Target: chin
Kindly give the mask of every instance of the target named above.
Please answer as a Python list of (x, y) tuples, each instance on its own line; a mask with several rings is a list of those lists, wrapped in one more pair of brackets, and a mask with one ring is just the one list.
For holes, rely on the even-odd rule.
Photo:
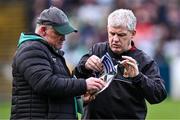
[(122, 51), (118, 49), (112, 49), (113, 52), (117, 54), (123, 53), (122, 52)]
[(55, 48), (60, 49), (62, 48), (62, 45), (60, 45)]

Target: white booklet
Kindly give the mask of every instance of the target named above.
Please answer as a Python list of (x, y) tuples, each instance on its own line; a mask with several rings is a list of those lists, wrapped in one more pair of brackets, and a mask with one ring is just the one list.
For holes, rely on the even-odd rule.
[(103, 88), (99, 91), (94, 94), (95, 95), (97, 95), (103, 91), (109, 86), (112, 81), (114, 77), (114, 75), (112, 74), (106, 74), (104, 75), (103, 75), (99, 78), (102, 78), (106, 83), (105, 87)]
[(102, 64), (103, 62), (104, 68), (103, 73), (100, 78), (102, 78), (106, 83), (105, 87), (103, 88), (99, 91), (94, 94), (95, 95), (97, 95), (103, 91), (108, 87), (109, 87), (109, 86), (112, 81), (114, 77), (117, 73), (117, 66), (119, 65), (114, 66), (113, 61), (112, 63), (112, 59), (108, 53), (106, 53), (101, 59)]
[(99, 91), (93, 94), (96, 95), (97, 95), (103, 91), (108, 87), (109, 87), (109, 86), (112, 81), (114, 77), (115, 75), (116, 77), (117, 71), (117, 66), (119, 65), (114, 66), (111, 56), (107, 53), (109, 52), (107, 52), (102, 56), (101, 61), (103, 63), (103, 67), (104, 67), (102, 74), (103, 73), (100, 78), (104, 80), (106, 83), (105, 87), (103, 88)]

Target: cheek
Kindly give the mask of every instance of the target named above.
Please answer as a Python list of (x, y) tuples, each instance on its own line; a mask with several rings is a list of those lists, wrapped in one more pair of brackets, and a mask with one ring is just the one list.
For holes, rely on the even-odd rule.
[(112, 44), (113, 40), (110, 38), (108, 40), (110, 47)]
[(52, 34), (51, 37), (53, 39), (57, 39), (57, 36), (54, 34)]
[(50, 35), (49, 34), (48, 39), (54, 43), (55, 45), (58, 40), (58, 37), (54, 35)]
[(114, 38), (116, 37), (110, 36), (108, 38), (109, 43), (117, 42), (117, 39)]
[(48, 33), (47, 38), (48, 36), (48, 39), (52, 40), (50, 41), (54, 40), (54, 36), (53, 33)]
[(128, 47), (131, 43), (131, 40), (128, 41)]

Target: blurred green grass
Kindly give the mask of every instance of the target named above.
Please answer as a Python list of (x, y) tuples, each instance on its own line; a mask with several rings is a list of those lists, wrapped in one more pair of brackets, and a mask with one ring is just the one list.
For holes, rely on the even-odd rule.
[(156, 119), (156, 120), (158, 119), (159, 120), (160, 119), (173, 120), (171, 119), (176, 120), (180, 120), (180, 100), (176, 101), (172, 100), (171, 98), (167, 98), (167, 99), (159, 104), (156, 104), (152, 105), (148, 104), (148, 109), (147, 120)]
[(2, 101), (4, 102), (0, 101), (0, 120), (5, 119), (9, 119), (10, 115), (10, 108), (11, 104), (10, 101)]
[[(169, 98), (167, 99), (161, 103), (159, 104), (152, 105), (148, 104), (148, 111), (147, 118), (145, 119), (150, 120), (160, 119), (173, 120), (171, 119), (175, 120), (179, 120), (178, 119), (180, 120), (180, 100), (178, 101), (173, 101), (173, 100)], [(1, 100), (0, 105), (0, 119), (9, 119), (10, 113), (10, 102), (6, 101), (7, 102), (2, 102)]]

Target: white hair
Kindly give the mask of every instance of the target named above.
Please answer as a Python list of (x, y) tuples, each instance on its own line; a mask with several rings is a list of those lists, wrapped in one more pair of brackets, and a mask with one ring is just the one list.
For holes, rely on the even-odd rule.
[(130, 30), (132, 31), (136, 29), (136, 25), (137, 21), (135, 16), (131, 10), (125, 9), (120, 9), (113, 11), (108, 17), (108, 26), (115, 27), (127, 27), (129, 31)]

